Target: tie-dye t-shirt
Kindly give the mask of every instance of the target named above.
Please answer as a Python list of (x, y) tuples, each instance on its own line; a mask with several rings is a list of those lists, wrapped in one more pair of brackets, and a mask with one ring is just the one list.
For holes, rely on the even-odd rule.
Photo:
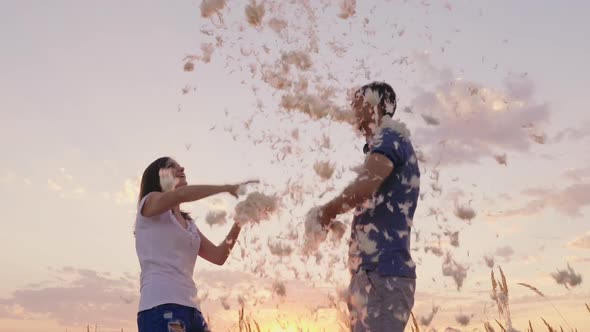
[(416, 268), (410, 252), (410, 243), (412, 222), (419, 195), (420, 179), (419, 167), (415, 152), (409, 137), (391, 128), (382, 129), (368, 145), (367, 156), (372, 153), (382, 154), (392, 161), (394, 168), (392, 172), (384, 181), (373, 197), (362, 207), (357, 208), (353, 222), (349, 255), (349, 266), (352, 273), (356, 273), (360, 267), (367, 270), (377, 270), (381, 275), (416, 278)]

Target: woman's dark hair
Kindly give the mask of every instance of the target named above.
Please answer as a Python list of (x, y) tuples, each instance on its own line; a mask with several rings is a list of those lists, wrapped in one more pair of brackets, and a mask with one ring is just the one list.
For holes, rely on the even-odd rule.
[[(377, 92), (380, 97), (379, 108), (383, 111), (382, 115), (386, 115), (393, 116), (396, 110), (397, 106), (397, 101), (396, 94), (392, 87), (388, 84), (384, 82), (379, 82), (375, 81), (365, 85), (358, 89), (355, 93), (355, 98), (357, 98), (364, 95), (367, 89), (371, 88), (373, 90)], [(393, 113), (388, 113), (386, 107), (386, 103), (390, 103), (393, 107)]]
[[(162, 190), (160, 183), (159, 170), (166, 167), (168, 162), (172, 158), (168, 157), (161, 157), (152, 162), (144, 171), (141, 180), (138, 202), (140, 202), (145, 196), (151, 192), (161, 192)], [(189, 214), (181, 211), (181, 214), (185, 219), (192, 220)]]

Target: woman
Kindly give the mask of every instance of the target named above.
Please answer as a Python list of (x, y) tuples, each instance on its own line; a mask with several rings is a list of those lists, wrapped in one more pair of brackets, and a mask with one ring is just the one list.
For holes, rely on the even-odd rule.
[(206, 185), (187, 185), (184, 169), (174, 160), (168, 157), (162, 157), (151, 163), (144, 172), (142, 177), (135, 228), (136, 248), (141, 268), (139, 313), (137, 318), (139, 332), (185, 332), (210, 331), (197, 305), (197, 290), (192, 277), (197, 255), (214, 264), (223, 265), (235, 243), (240, 231), (240, 226), (235, 223), (223, 242), (217, 246), (208, 240), (199, 230), (188, 214), (180, 210), (180, 203), (195, 201), (220, 193), (229, 193), (237, 198), (239, 185), (210, 186)]

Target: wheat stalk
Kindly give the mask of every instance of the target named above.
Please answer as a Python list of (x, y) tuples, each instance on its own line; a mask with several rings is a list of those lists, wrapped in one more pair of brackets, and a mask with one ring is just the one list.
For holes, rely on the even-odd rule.
[[(496, 280), (493, 270), (491, 271), (492, 291), (492, 298), (496, 303), (498, 308), (498, 312), (500, 317), (504, 318), (506, 325), (506, 329), (512, 330), (512, 322), (510, 313), (509, 302), (509, 291), (507, 281), (502, 269), (499, 267), (501, 277), (500, 281)], [(503, 326), (501, 327), (505, 330)]]
[(531, 321), (529, 319), (529, 327), (528, 332), (534, 332)]
[(503, 271), (499, 265), (498, 267), (499, 269), (501, 274), (502, 282), (502, 290), (504, 294), (508, 296), (508, 288), (506, 278), (503, 272)]
[(573, 330), (569, 323), (561, 313), (555, 306), (540, 290), (533, 286), (525, 283), (517, 283), (517, 284), (525, 287), (533, 291), (537, 294), (545, 299), (550, 304), (568, 326), (571, 330)]
[(484, 327), (486, 332), (495, 332), (494, 328), (492, 326), (489, 322), (484, 322)]
[(498, 320), (497, 319), (495, 320), (498, 325), (499, 325), (503, 332), (506, 332), (506, 330)]
[(507, 281), (502, 269), (499, 265), (498, 267), (500, 271), (502, 284), (501, 285), (502, 292), (504, 296), (506, 303), (505, 302), (505, 307), (506, 327), (507, 328), (511, 330), (512, 328), (512, 322), (510, 313), (509, 302), (509, 293)]
[(492, 288), (494, 292), (495, 293), (496, 293), (497, 283), (495, 279), (494, 273), (493, 269), (491, 272), (491, 276)]
[[(415, 332), (420, 332), (420, 331), (417, 320), (416, 319), (412, 311), (410, 312), (411, 314), (413, 325), (416, 329)], [(412, 326), (412, 331), (414, 331), (414, 329)]]
[(242, 306), (242, 308), (238, 310), (239, 319), (238, 323), (239, 331), (241, 332), (245, 326), (244, 317), (244, 309)]
[(545, 296), (540, 290), (533, 286), (525, 283), (517, 283), (517, 284), (525, 287), (528, 288), (533, 291), (537, 294), (542, 297), (546, 297)]
[(548, 329), (549, 332), (557, 332), (544, 320), (545, 319), (541, 317), (542, 320)]
[(590, 313), (590, 304), (589, 306), (586, 302), (585, 305), (589, 313)]
[(503, 308), (499, 300), (497, 292), (498, 284), (495, 277), (493, 269), (492, 268), (491, 274), (492, 290), (493, 298), (496, 303), (498, 307), (498, 311), (500, 315), (503, 315)]

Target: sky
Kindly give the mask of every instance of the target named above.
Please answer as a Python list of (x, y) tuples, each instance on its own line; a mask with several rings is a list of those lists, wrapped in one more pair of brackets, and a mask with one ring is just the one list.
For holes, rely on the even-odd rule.
[[(200, 292), (202, 309), (216, 330), (236, 330), (240, 306), (267, 331), (295, 331), (297, 326), (314, 331), (337, 331), (343, 303), (331, 300), (348, 283), (346, 240), (321, 246), (321, 256), (304, 257), (299, 253), (306, 211), (334, 197), (355, 176), (350, 168), (362, 162), (363, 139), (334, 115), (335, 110), (347, 111), (347, 91), (376, 79), (391, 83), (400, 99), (396, 116), (409, 126), (415, 146), (423, 153), (421, 193), (412, 236), (418, 274), (415, 313), (418, 319), (427, 317), (435, 305), (440, 307), (431, 323), (421, 329), (483, 331), (483, 322), (500, 318), (491, 297), (490, 270), (483, 257), (494, 257), (494, 274), (500, 265), (509, 282), (512, 318), (517, 329), (524, 330), (528, 320), (541, 329), (541, 316), (555, 326), (588, 328), (590, 291), (586, 278), (590, 273), (590, 156), (590, 119), (585, 98), (590, 75), (590, 47), (586, 41), (588, 2), (571, 0), (567, 6), (553, 1), (446, 1), (380, 0), (358, 1), (353, 16), (341, 15), (341, 1), (266, 1), (260, 25), (250, 25), (244, 10), (250, 1), (230, 1), (218, 12), (203, 18), (200, 1), (6, 1), (0, 2), (0, 96), (2, 159), (0, 170), (0, 199), (3, 203), (0, 238), (0, 331), (83, 331), (88, 323), (102, 331), (136, 331), (139, 268), (132, 233), (140, 175), (149, 163), (162, 155), (172, 156), (186, 168), (189, 184), (224, 184), (259, 178), (262, 184), (254, 189), (280, 197), (280, 208), (270, 219), (245, 228), (227, 264), (220, 268), (198, 259), (194, 277)], [(218, 243), (232, 225), (209, 225), (204, 221), (208, 211), (225, 210), (231, 215), (237, 201), (227, 194), (186, 205), (203, 233)], [(460, 288), (440, 271), (445, 255), (466, 268), (467, 275)], [(551, 276), (569, 265), (583, 281), (567, 288)], [(317, 161), (329, 161), (336, 171), (329, 180), (320, 180), (313, 167)], [(272, 254), (268, 247), (276, 241), (292, 247), (293, 253), (282, 258)], [(304, 95), (306, 108), (286, 109), (280, 100)], [(289, 52), (298, 61), (309, 59), (310, 68), (287, 65)], [(475, 218), (465, 221), (455, 213), (462, 208), (474, 210)], [(459, 246), (452, 246), (446, 233), (459, 232)], [(546, 297), (541, 297), (518, 283), (536, 286)], [(470, 317), (466, 327), (457, 322), (457, 314)], [(285, 285), (286, 294), (278, 294), (274, 285)], [(278, 81), (293, 85), (288, 89), (277, 88)], [(195, 69), (183, 70), (189, 60)]]

